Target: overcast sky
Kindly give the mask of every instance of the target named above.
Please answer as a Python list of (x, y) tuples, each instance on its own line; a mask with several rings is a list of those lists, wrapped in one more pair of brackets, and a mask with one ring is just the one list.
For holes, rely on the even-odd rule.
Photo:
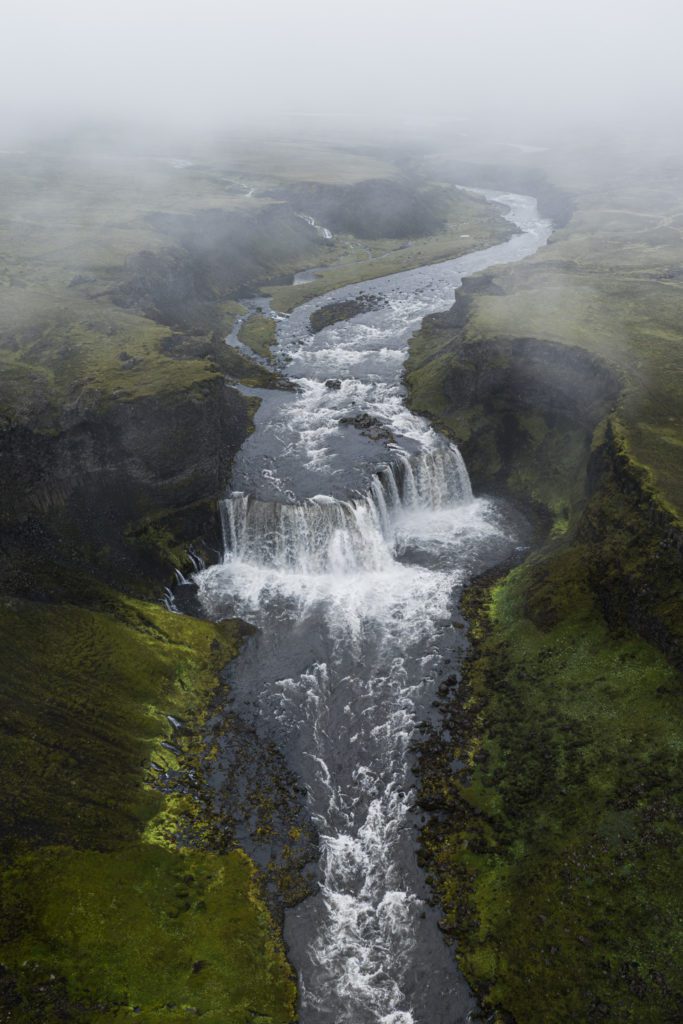
[(683, 3), (679, 0), (446, 0), (348, 0), (335, 4), (320, 0), (262, 0), (258, 3), (204, 0), (2, 0), (0, 18), (0, 114), (5, 127), (16, 130), (28, 125), (68, 126), (86, 117), (220, 128), (238, 121), (277, 121), (283, 114), (345, 116), (395, 122), (447, 114), (545, 121), (683, 118)]

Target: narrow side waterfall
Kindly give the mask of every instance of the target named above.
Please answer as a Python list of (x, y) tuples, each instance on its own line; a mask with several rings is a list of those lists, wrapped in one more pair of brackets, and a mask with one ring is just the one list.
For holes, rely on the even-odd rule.
[[(309, 809), (319, 833), (318, 893), (286, 913), (285, 936), (301, 987), (301, 1024), (466, 1024), (476, 1005), (443, 939), (415, 853), (420, 814), (416, 806), (411, 750), (419, 724), (430, 716), (439, 685), (452, 677), (465, 646), (456, 608), (461, 586), (473, 575), (509, 556), (523, 538), (524, 526), (504, 504), (474, 496), (460, 452), (405, 407), (400, 375), (409, 337), (427, 313), (448, 308), (463, 276), (493, 264), (522, 258), (546, 242), (550, 229), (529, 197), (490, 195), (522, 231), (505, 244), (449, 262), (344, 288), (303, 305), (278, 324), (278, 352), (282, 368), (296, 384), (297, 392), (261, 392), (256, 428), (236, 459), (230, 496), (221, 503), (225, 550), (222, 562), (195, 574), (203, 607), (213, 618), (238, 615), (260, 628), (234, 667), (230, 697), (239, 713), (282, 749), (306, 792)], [(312, 333), (309, 314), (329, 302), (356, 298), (362, 292), (378, 297), (371, 311)], [(379, 429), (374, 438), (353, 425), (371, 422)], [(220, 762), (214, 770), (217, 788), (224, 777)]]

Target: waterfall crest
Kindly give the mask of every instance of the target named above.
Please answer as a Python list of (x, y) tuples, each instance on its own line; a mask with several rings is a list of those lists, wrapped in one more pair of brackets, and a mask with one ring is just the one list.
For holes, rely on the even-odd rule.
[(463, 459), (456, 446), (448, 445), (411, 457), (397, 450), (396, 461), (379, 469), (365, 495), (345, 501), (321, 495), (300, 502), (286, 503), (261, 501), (238, 491), (221, 503), (225, 561), (235, 559), (298, 574), (317, 574), (367, 571), (376, 572), (387, 568), (393, 559), (397, 524), (406, 512), (437, 510), (473, 501), (471, 485)]

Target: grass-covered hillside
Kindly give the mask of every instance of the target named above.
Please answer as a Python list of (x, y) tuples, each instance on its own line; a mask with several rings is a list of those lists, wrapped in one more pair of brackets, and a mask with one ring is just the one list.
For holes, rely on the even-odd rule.
[(4, 598), (0, 603), (2, 736), (2, 925), (0, 933), (0, 1020), (32, 1021), (186, 1020), (189, 1012), (216, 1023), (248, 1020), (250, 1012), (265, 1020), (287, 1022), (293, 1017), (295, 986), (277, 929), (261, 895), (254, 866), (210, 821), (195, 746), (225, 663), (237, 653), (240, 634), (235, 623), (209, 624), (106, 591), (79, 594), (81, 604)]
[(431, 415), (461, 446), (478, 492), (504, 493), (526, 504), (545, 535), (516, 569), (478, 582), (465, 597), (471, 643), (462, 683), (444, 703), (447, 740), (434, 736), (424, 750), (422, 800), (437, 812), (423, 834), (423, 855), (444, 907), (444, 927), (457, 937), (460, 964), (498, 1020), (534, 1024), (605, 1021), (671, 1024), (683, 1014), (683, 936), (680, 862), (683, 627), (683, 492), (680, 487), (683, 432), (683, 175), (679, 169), (655, 167), (641, 176), (623, 169), (610, 176), (574, 178), (556, 167), (553, 179), (572, 196), (574, 213), (536, 257), (469, 282), (449, 314), (428, 319), (412, 344), (407, 376), (413, 408)]

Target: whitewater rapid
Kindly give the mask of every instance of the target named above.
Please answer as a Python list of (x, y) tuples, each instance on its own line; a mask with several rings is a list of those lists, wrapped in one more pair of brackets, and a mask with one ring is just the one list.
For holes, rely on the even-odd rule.
[[(453, 673), (464, 645), (456, 605), (460, 588), (474, 573), (507, 557), (520, 542), (520, 525), (502, 504), (474, 496), (461, 452), (405, 407), (401, 375), (409, 338), (426, 314), (449, 308), (462, 278), (492, 265), (523, 259), (546, 242), (551, 230), (531, 197), (485, 192), (490, 201), (502, 204), (519, 233), (503, 244), (444, 263), (349, 286), (306, 303), (278, 323), (277, 361), (297, 387), (296, 393), (257, 391), (262, 398), (253, 433), (235, 461), (232, 491), (222, 503), (224, 560), (194, 576), (205, 611), (214, 618), (237, 615), (261, 628), (234, 668), (233, 695), (238, 711), (281, 748), (302, 783), (320, 837), (319, 892), (286, 914), (286, 940), (300, 983), (302, 1024), (455, 1024), (466, 1021), (475, 1004), (443, 940), (416, 857), (417, 816), (411, 752), (419, 724), (429, 716), (438, 685)], [(312, 334), (310, 313), (326, 304), (372, 294), (374, 309)]]

